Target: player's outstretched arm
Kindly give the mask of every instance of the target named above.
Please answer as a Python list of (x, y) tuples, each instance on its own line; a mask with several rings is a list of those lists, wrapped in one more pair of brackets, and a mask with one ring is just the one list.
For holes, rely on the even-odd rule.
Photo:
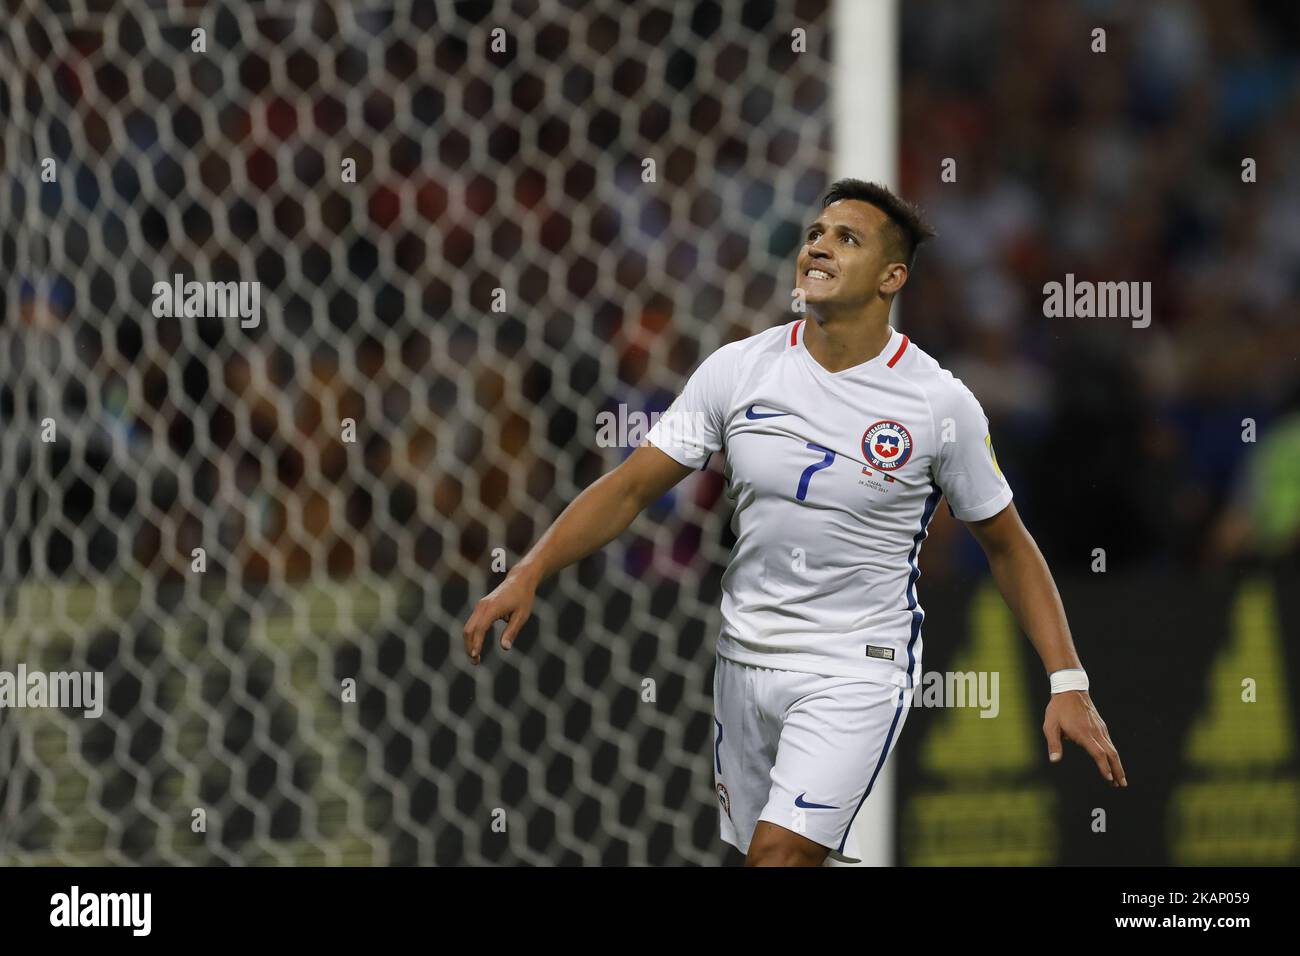
[(478, 602), (463, 631), (465, 649), (473, 664), (479, 664), (485, 637), (497, 620), (507, 620), (499, 645), (507, 651), (530, 614), (536, 588), (544, 578), (595, 551), (623, 532), (640, 512), (693, 471), (648, 443), (636, 449), (625, 461), (582, 491), (570, 504), (497, 588)]
[[(1061, 599), (1044, 558), (1011, 503), (996, 516), (966, 524), (984, 549), (1000, 592), (1038, 652), (1049, 674), (1055, 671), (1082, 667), (1070, 635)], [(1043, 729), (1052, 763), (1061, 760), (1061, 735), (1083, 747), (1092, 756), (1102, 775), (1116, 787), (1127, 786), (1125, 773), (1108, 731), (1086, 690), (1071, 690), (1053, 694), (1046, 711)]]

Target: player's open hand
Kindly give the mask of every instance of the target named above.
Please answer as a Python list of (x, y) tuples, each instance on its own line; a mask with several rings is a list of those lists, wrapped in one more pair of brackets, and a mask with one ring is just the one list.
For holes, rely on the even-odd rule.
[(509, 650), (521, 628), (530, 614), (535, 594), (536, 584), (526, 575), (512, 572), (499, 586), (478, 602), (463, 631), (465, 648), (473, 664), (477, 665), (481, 660), (481, 653), (485, 638), (497, 620), (507, 620), (507, 625), (501, 636), (500, 645), (503, 650)]
[(1062, 756), (1062, 736), (1079, 745), (1091, 755), (1102, 775), (1116, 787), (1127, 787), (1126, 777), (1118, 754), (1109, 736), (1105, 725), (1086, 691), (1065, 691), (1053, 695), (1047, 707), (1043, 729), (1048, 744), (1049, 760), (1059, 762)]

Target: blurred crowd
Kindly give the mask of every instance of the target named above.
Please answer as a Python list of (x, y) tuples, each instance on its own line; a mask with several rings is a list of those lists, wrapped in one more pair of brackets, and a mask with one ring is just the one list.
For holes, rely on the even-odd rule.
[[(1293, 557), (1300, 546), (1300, 445), (1300, 95), (1300, 6), (1287, 4), (1155, 1), (1139, 4), (1067, 3), (931, 3), (903, 6), (900, 186), (929, 212), (940, 237), (924, 250), (900, 308), (902, 326), (976, 392), (989, 416), (1002, 463), (1037, 538), (1054, 563), (1087, 570), (1098, 547), (1114, 566), (1213, 566), (1240, 559)], [(1151, 325), (1139, 329), (1123, 318), (1045, 318), (1042, 287), (1069, 274), (1079, 280), (1151, 282)], [(971, 557), (969, 544), (940, 527), (959, 557)], [(956, 182), (940, 181), (941, 163), (955, 159)], [(1096, 27), (1104, 29), (1105, 52), (1094, 52)]]

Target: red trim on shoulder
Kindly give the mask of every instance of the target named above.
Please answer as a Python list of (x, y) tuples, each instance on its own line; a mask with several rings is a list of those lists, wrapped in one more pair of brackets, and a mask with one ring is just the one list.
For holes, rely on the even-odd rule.
[(906, 350), (909, 343), (908, 337), (904, 334), (902, 339), (902, 343), (892, 358), (888, 361), (887, 366), (892, 368), (898, 361)]
[(797, 339), (799, 330), (804, 320), (801, 319), (797, 321), (792, 329), (790, 340), (790, 345), (793, 346), (797, 344)]

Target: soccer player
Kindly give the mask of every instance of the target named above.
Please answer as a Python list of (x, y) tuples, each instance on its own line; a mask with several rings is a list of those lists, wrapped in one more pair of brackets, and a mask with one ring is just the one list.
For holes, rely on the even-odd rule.
[(796, 288), (808, 316), (721, 347), (704, 360), (638, 450), (578, 495), (501, 584), (478, 603), (464, 628), (465, 651), (477, 665), (486, 635), (498, 619), (508, 621), (499, 644), (508, 651), (529, 615), (539, 581), (614, 539), (648, 505), (722, 449), (737, 538), (722, 584), (722, 626), (716, 647), (714, 769), (722, 838), (746, 854), (746, 865), (819, 865), (860, 860), (851, 824), (898, 739), (921, 668), (923, 613), (917, 598), (918, 553), (941, 497), (984, 547), (997, 586), (1042, 659), (1053, 689), (1042, 726), (1051, 762), (1060, 760), (1063, 737), (1084, 748), (1113, 787), (1127, 786), (1118, 754), (1094, 705), (1050, 570), (1019, 517), (993, 452), (985, 415), (969, 389), (887, 322), (892, 302), (907, 281), (917, 246), (934, 234), (915, 208), (880, 185), (846, 178), (831, 186), (798, 254)]

